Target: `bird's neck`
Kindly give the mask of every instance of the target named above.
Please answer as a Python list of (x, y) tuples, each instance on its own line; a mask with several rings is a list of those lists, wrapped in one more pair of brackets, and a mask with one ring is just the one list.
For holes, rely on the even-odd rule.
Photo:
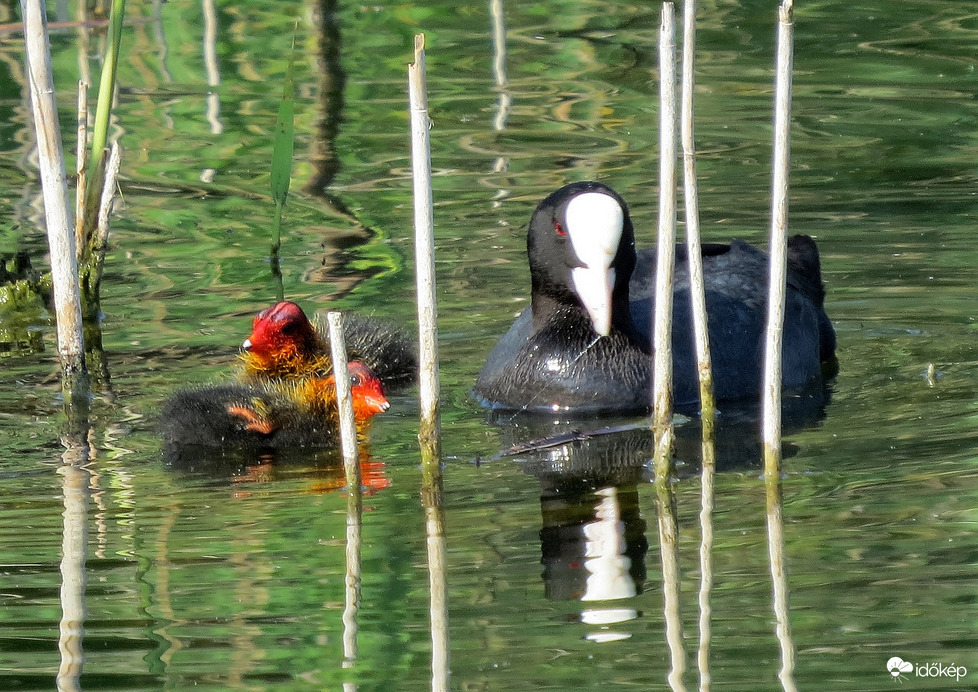
[[(581, 322), (593, 333), (593, 337), (597, 339), (597, 334), (593, 329), (590, 318), (586, 310), (576, 299), (556, 297), (542, 292), (534, 292), (531, 303), (534, 330), (538, 331), (545, 328), (553, 320), (556, 315), (569, 316), (576, 322)], [(641, 341), (632, 321), (627, 294), (623, 295), (615, 294), (612, 300), (612, 330), (620, 331), (630, 339), (637, 343)]]
[(331, 362), (328, 356), (319, 352), (307, 352), (293, 348), (284, 348), (274, 352), (258, 354), (253, 352), (247, 351), (241, 354), (246, 376), (253, 377), (289, 378), (312, 373), (328, 373), (331, 369)]

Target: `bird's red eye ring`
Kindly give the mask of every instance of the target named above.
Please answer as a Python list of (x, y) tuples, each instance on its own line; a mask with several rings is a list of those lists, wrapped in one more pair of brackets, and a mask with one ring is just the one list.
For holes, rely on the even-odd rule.
[(554, 223), (554, 230), (557, 236), (562, 237), (566, 237), (567, 233), (563, 226), (560, 222), (555, 220)]

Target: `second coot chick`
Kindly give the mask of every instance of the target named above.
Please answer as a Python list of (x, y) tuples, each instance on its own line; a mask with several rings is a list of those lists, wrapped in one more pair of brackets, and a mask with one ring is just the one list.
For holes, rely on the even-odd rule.
[[(311, 322), (301, 308), (293, 302), (283, 301), (261, 311), (254, 319), (252, 333), (244, 343), (242, 357), (245, 368), (245, 379), (253, 380), (297, 379), (310, 376), (326, 376), (332, 369), (328, 331), (325, 324)], [(399, 328), (383, 320), (348, 313), (344, 315), (344, 335), (350, 359), (362, 362), (388, 387), (405, 386), (415, 380), (417, 368), (417, 356), (413, 344)]]
[[(309, 378), (291, 383), (265, 384), (231, 384), (200, 387), (179, 391), (164, 403), (161, 418), (161, 432), (166, 445), (186, 445), (258, 450), (266, 449), (316, 448), (338, 445), (338, 414), (334, 377), (324, 378)], [(388, 409), (389, 405), (380, 380), (361, 363), (349, 363), (355, 417), (358, 433), (364, 435), (371, 417)]]

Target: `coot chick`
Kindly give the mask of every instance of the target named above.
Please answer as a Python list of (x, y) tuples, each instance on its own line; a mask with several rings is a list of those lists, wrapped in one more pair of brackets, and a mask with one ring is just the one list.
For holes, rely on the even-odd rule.
[[(230, 384), (194, 388), (178, 391), (164, 403), (161, 421), (161, 432), (165, 444), (231, 448), (244, 450), (333, 447), (338, 441), (338, 413), (334, 377), (330, 375), (325, 378), (308, 378), (288, 383)], [(389, 406), (380, 380), (362, 363), (352, 362), (348, 365), (351, 378), (354, 412), (358, 433), (364, 435), (371, 417), (386, 410)]]
[[(492, 408), (536, 411), (564, 411), (580, 414), (638, 411), (650, 409), (652, 295), (655, 271), (654, 251), (635, 252), (633, 228), (625, 201), (609, 187), (595, 182), (569, 184), (543, 199), (532, 216), (528, 229), (527, 248), (531, 277), (531, 302), (491, 352), (478, 377), (474, 393)], [(719, 401), (739, 400), (760, 395), (767, 296), (768, 257), (763, 251), (736, 240), (727, 245), (704, 244), (703, 255), (715, 395)], [(799, 388), (822, 380), (822, 363), (834, 360), (835, 334), (823, 307), (824, 293), (816, 244), (806, 235), (790, 239), (784, 341), (784, 387)], [(673, 318), (673, 393), (677, 408), (698, 404), (698, 384), (692, 326), (688, 269), (684, 246), (677, 246)]]
[[(245, 379), (258, 381), (281, 379), (294, 379), (311, 376), (326, 377), (331, 371), (332, 367), (327, 326), (318, 320), (311, 322), (299, 306), (293, 302), (283, 301), (263, 310), (254, 318), (252, 333), (244, 343), (242, 358), (245, 368)], [(417, 355), (413, 344), (399, 328), (381, 319), (346, 313), (344, 317), (344, 334), (349, 358), (363, 363), (388, 387), (393, 388), (414, 382), (417, 370)]]

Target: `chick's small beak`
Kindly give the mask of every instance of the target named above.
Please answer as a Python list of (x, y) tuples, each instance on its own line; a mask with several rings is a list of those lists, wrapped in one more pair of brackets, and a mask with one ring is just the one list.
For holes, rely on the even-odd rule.
[(371, 395), (364, 397), (363, 402), (366, 408), (374, 414), (382, 413), (390, 408), (390, 404), (386, 397), (379, 395)]
[(242, 344), (242, 349), (246, 351), (250, 351), (252, 348), (252, 343), (250, 338), (245, 340)]

